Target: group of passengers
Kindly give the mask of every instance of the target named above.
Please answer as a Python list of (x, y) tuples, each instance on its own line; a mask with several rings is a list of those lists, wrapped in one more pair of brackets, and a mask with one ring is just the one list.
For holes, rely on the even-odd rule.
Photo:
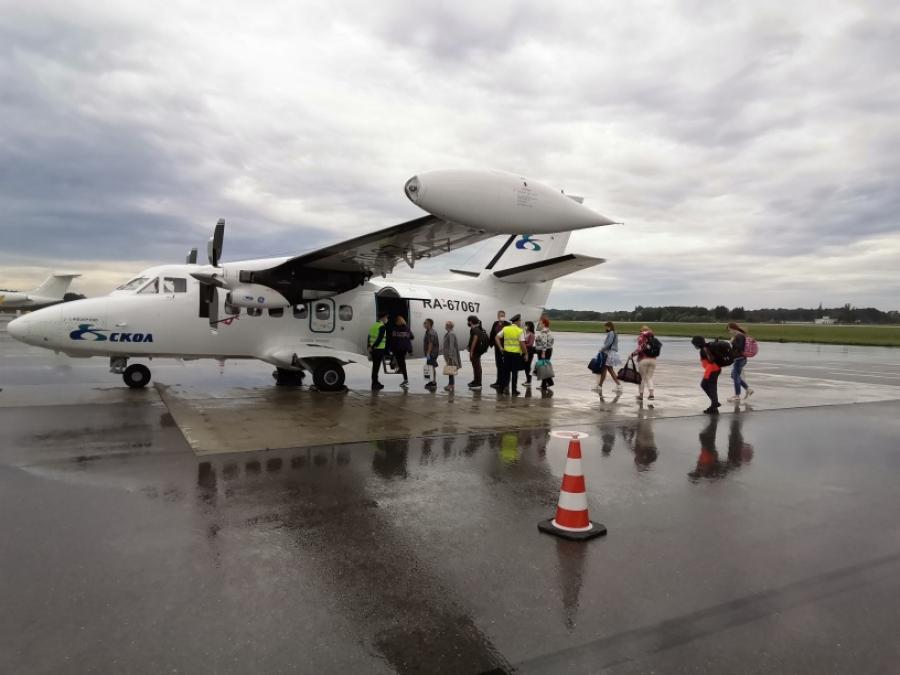
[[(552, 355), (554, 340), (548, 319), (542, 317), (535, 328), (534, 322), (527, 321), (522, 325), (521, 316), (517, 314), (507, 321), (505, 312), (500, 310), (488, 334), (477, 316), (471, 314), (467, 320), (469, 338), (465, 347), (474, 377), (467, 385), (470, 390), (481, 390), (483, 373), (481, 359), (489, 349), (494, 349), (497, 379), (489, 385), (503, 395), (520, 396), (519, 384), (520, 373), (524, 371), (525, 380), (522, 386), (531, 388), (534, 375), (532, 368), (535, 362), (549, 362)], [(403, 378), (400, 386), (405, 389), (409, 387), (406, 357), (413, 352), (414, 336), (403, 316), (395, 316), (394, 325), (389, 327), (390, 315), (384, 312), (370, 329), (367, 346), (372, 362), (372, 390), (379, 390), (384, 387), (379, 380), (379, 372), (387, 358)], [(457, 374), (462, 366), (460, 345), (454, 330), (454, 322), (447, 320), (442, 340), (435, 329), (433, 319), (424, 320), (423, 350), (425, 357), (424, 375), (427, 381), (425, 387), (432, 391), (438, 388), (438, 356), (443, 358), (443, 373), (448, 379), (444, 391), (455, 391)], [(545, 368), (540, 371), (544, 377), (540, 379), (542, 391), (548, 392), (553, 385), (552, 370)]]
[[(629, 356), (629, 360), (637, 359), (638, 387), (637, 399), (643, 402), (645, 389), (648, 394), (648, 400), (654, 400), (654, 376), (661, 345), (649, 326), (642, 325), (637, 340), (637, 347)], [(745, 400), (754, 393), (742, 375), (748, 358), (757, 352), (749, 347), (756, 343), (738, 323), (730, 322), (727, 328), (732, 337), (730, 344), (732, 375), (734, 395), (729, 398), (728, 402), (739, 402), (743, 391)], [(591, 362), (597, 381), (594, 390), (603, 394), (603, 385), (608, 374), (612, 379), (618, 395), (623, 391), (616, 370), (622, 363), (618, 353), (618, 337), (613, 322), (605, 322), (606, 337), (595, 360)], [(718, 400), (717, 381), (723, 366), (714, 353), (714, 345), (701, 336), (694, 336), (690, 342), (700, 353), (700, 360), (704, 373), (700, 386), (710, 399), (710, 406), (702, 412), (715, 415), (721, 405)]]
[[(493, 348), (497, 379), (489, 385), (503, 395), (520, 396), (520, 373), (524, 371), (525, 381), (521, 386), (530, 388), (534, 378), (540, 374), (540, 391), (548, 393), (555, 383), (549, 362), (553, 353), (554, 339), (548, 318), (542, 316), (537, 325), (528, 320), (522, 326), (521, 315), (517, 314), (507, 321), (505, 312), (500, 310), (488, 333), (477, 316), (471, 314), (467, 320), (469, 338), (465, 347), (474, 377), (467, 385), (470, 390), (481, 390), (483, 373), (481, 358)], [(386, 358), (390, 358), (403, 379), (400, 386), (406, 390), (409, 386), (406, 358), (413, 350), (414, 336), (403, 316), (396, 316), (392, 327), (387, 327), (391, 316), (383, 312), (370, 330), (368, 341), (372, 362), (372, 390), (380, 390), (379, 372)], [(424, 321), (425, 388), (433, 391), (437, 389), (439, 357), (443, 358), (443, 373), (448, 379), (444, 391), (455, 391), (455, 380), (462, 366), (460, 345), (450, 319), (445, 324), (445, 333), (441, 340), (430, 317)], [(645, 390), (649, 401), (654, 401), (654, 377), (661, 344), (649, 326), (643, 324), (638, 335), (636, 348), (629, 356), (629, 362), (636, 359), (636, 369), (639, 374), (637, 399), (643, 402)], [(603, 395), (603, 385), (609, 377), (617, 394), (621, 394), (622, 386), (616, 370), (623, 364), (619, 354), (619, 337), (613, 322), (606, 322), (604, 341), (590, 367), (596, 378), (594, 390)], [(753, 341), (739, 324), (731, 322), (727, 327), (732, 336), (731, 347), (733, 356), (732, 373), (735, 394), (728, 401), (740, 401), (742, 391), (746, 391), (745, 399), (754, 393), (742, 376), (749, 352), (748, 345)], [(698, 335), (691, 342), (698, 349), (704, 373), (700, 386), (710, 399), (710, 405), (704, 413), (718, 414), (717, 380), (721, 369), (706, 340)], [(539, 366), (533, 370), (536, 359)]]

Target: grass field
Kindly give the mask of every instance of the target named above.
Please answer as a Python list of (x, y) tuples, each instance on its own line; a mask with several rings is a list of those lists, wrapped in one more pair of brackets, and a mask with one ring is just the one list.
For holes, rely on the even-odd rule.
[[(847, 325), (743, 324), (752, 336), (761, 341), (789, 342), (900, 347), (900, 326)], [(658, 336), (685, 337), (700, 335), (707, 337), (730, 337), (723, 323), (660, 323), (649, 324)], [(602, 322), (556, 320), (552, 322), (552, 327), (555, 331), (600, 333), (604, 331)], [(616, 322), (616, 328), (622, 334), (637, 334), (642, 323), (633, 322)]]

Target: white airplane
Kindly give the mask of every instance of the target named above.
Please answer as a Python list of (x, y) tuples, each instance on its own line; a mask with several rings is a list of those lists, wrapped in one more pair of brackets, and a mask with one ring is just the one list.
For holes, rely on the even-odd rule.
[[(425, 318), (432, 318), (440, 335), (447, 319), (452, 320), (461, 346), (468, 342), (467, 316), (475, 314), (489, 324), (498, 310), (538, 319), (554, 279), (605, 261), (564, 251), (571, 231), (612, 224), (611, 220), (585, 207), (580, 199), (516, 175), (497, 171), (447, 170), (422, 173), (406, 181), (406, 196), (430, 215), (293, 257), (220, 263), (225, 221), (220, 219), (208, 244), (209, 265), (198, 265), (194, 248), (186, 264), (164, 265), (147, 269), (105, 297), (79, 300), (41, 310), (11, 321), (7, 331), (18, 340), (75, 357), (109, 356), (111, 373), (121, 374), (129, 388), (146, 387), (152, 375), (144, 363), (127, 364), (129, 359), (177, 358), (258, 359), (274, 365), (277, 384), (300, 384), (304, 371), (310, 371), (318, 391), (342, 390), (345, 364), (366, 361), (368, 330), (381, 312), (405, 316), (416, 335), (414, 356), (422, 354), (421, 326)], [(511, 235), (482, 271), (450, 270), (460, 277), (442, 284), (388, 277), (402, 261), (412, 268), (415, 263), (500, 234)]]
[(25, 292), (5, 291), (0, 291), (0, 310), (13, 309), (24, 309), (49, 305), (62, 302), (65, 294), (74, 278), (81, 276), (80, 274), (64, 273), (53, 273), (45, 281), (34, 290)]

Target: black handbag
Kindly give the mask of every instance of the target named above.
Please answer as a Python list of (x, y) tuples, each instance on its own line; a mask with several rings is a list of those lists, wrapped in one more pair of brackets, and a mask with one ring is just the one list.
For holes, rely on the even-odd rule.
[(630, 356), (627, 361), (624, 367), (617, 372), (618, 380), (640, 385), (642, 378), (635, 365), (633, 357)]
[(588, 369), (595, 374), (600, 374), (603, 370), (605, 366), (606, 358), (606, 354), (603, 352), (598, 352), (597, 356), (592, 359), (591, 360), (588, 365)]

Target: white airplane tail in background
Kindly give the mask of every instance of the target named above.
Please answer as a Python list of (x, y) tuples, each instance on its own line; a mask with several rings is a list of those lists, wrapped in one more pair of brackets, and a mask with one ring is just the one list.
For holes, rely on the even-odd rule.
[(42, 284), (29, 294), (43, 298), (50, 298), (62, 300), (70, 285), (73, 279), (81, 275), (80, 274), (64, 273), (53, 273)]
[(544, 306), (552, 288), (553, 280), (572, 273), (603, 263), (604, 259), (565, 252), (571, 232), (562, 232), (554, 234), (534, 235), (514, 235), (509, 237), (481, 274), (482, 278), (489, 277), (501, 282), (497, 287), (498, 292), (511, 295), (526, 305)]

